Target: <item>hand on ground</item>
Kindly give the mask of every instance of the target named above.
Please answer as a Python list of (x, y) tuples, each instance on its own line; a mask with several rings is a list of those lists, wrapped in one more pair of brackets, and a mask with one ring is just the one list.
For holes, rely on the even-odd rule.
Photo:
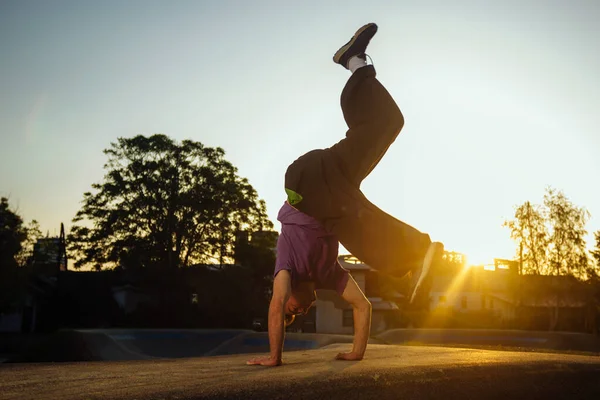
[(353, 352), (350, 352), (346, 353), (340, 353), (336, 356), (336, 360), (353, 361), (358, 361), (362, 360), (363, 356), (364, 355), (360, 355), (357, 353)]
[(281, 360), (274, 359), (270, 357), (261, 357), (259, 358), (255, 358), (247, 361), (246, 364), (249, 365), (274, 366), (278, 366), (282, 364)]

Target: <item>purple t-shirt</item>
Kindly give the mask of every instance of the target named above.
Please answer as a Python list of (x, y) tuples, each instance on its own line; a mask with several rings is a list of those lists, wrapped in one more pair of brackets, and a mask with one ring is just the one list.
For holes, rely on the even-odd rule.
[(293, 289), (299, 282), (306, 281), (315, 282), (315, 289), (327, 289), (334, 290), (341, 295), (345, 289), (348, 279), (348, 271), (342, 268), (338, 261), (338, 249), (339, 243), (337, 237), (328, 231), (315, 219), (301, 212), (285, 202), (279, 211), (278, 218), (282, 225), (281, 233), (278, 238), (276, 263), (274, 277), (281, 269), (290, 271)]

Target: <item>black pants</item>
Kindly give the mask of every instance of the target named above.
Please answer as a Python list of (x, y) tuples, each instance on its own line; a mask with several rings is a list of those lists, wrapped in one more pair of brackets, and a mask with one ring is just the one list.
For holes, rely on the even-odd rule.
[(349, 128), (344, 139), (327, 149), (314, 150), (300, 157), (289, 166), (285, 178), (285, 187), (301, 195), (303, 199), (294, 207), (322, 222), (326, 229), (334, 233), (346, 249), (359, 259), (381, 272), (400, 277), (404, 275), (416, 265), (421, 263), (431, 241), (429, 236), (387, 214), (369, 201), (360, 190), (361, 183), (376, 166), (402, 129), (404, 122), (402, 114), (392, 97), (378, 80), (373, 66), (366, 66), (357, 70), (348, 81), (341, 95), (341, 105), (345, 120)]

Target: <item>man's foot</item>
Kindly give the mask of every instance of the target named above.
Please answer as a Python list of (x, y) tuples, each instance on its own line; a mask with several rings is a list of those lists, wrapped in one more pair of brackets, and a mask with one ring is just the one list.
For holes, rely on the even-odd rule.
[(430, 274), (433, 264), (443, 256), (444, 247), (442, 243), (438, 242), (432, 242), (429, 246), (422, 263), (417, 269), (412, 272), (410, 296), (409, 305), (421, 308), (425, 305), (425, 300), (427, 300), (429, 289)]
[(333, 61), (347, 68), (348, 68), (348, 62), (352, 57), (357, 56), (366, 60), (365, 51), (370, 41), (377, 31), (378, 27), (375, 23), (369, 23), (360, 28), (354, 35), (348, 43), (347, 43), (338, 50), (333, 57)]

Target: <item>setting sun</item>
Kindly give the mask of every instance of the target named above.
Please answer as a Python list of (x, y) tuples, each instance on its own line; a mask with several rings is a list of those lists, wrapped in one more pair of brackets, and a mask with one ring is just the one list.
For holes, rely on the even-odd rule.
[(472, 252), (466, 252), (466, 266), (468, 267), (479, 266), (493, 263), (494, 256), (490, 256), (478, 251), (474, 251)]

